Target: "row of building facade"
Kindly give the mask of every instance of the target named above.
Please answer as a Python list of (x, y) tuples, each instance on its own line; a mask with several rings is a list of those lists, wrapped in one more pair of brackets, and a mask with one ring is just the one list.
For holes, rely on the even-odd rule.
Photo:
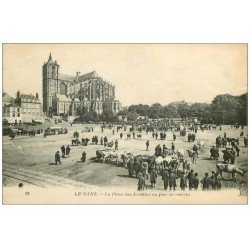
[(5, 92), (3, 94), (3, 118), (10, 123), (30, 122), (33, 120), (42, 121), (44, 116), (75, 116), (92, 111), (98, 114), (102, 114), (105, 110), (116, 114), (122, 109), (120, 102), (115, 99), (115, 86), (111, 84), (98, 75), (95, 71), (82, 75), (78, 72), (73, 76), (62, 74), (60, 72), (60, 67), (57, 61), (53, 61), (50, 53), (47, 63), (46, 61), (42, 68), (42, 85), (43, 95), (42, 97), (43, 103), (41, 103), (38, 94), (34, 95), (30, 94), (22, 94), (18, 91), (15, 98), (13, 98)]
[(4, 92), (3, 93), (3, 119), (7, 121), (9, 123), (19, 123), (37, 121), (42, 122), (43, 120), (43, 114), (41, 101), (39, 99), (38, 94), (34, 95), (30, 94), (21, 94), (19, 90), (16, 95), (16, 98), (12, 98), (11, 96)]

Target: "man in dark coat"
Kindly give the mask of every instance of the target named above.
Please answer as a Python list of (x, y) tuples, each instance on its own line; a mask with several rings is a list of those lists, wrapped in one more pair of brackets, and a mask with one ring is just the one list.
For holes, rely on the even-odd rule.
[(62, 154), (62, 158), (66, 157), (65, 156), (65, 149), (64, 144), (61, 148)]
[(56, 166), (58, 162), (61, 164), (62, 164), (60, 160), (60, 155), (58, 150), (55, 155), (55, 160)]
[(193, 182), (193, 186), (195, 190), (197, 190), (199, 186), (199, 182), (198, 173), (196, 172), (192, 181)]
[(66, 156), (68, 156), (69, 157), (71, 149), (70, 150), (69, 144), (66, 148)]
[(120, 134), (120, 139), (122, 139), (123, 135), (122, 131)]
[(175, 151), (175, 146), (173, 142), (172, 141), (172, 145), (171, 148), (174, 153)]
[(237, 158), (239, 155), (240, 150), (237, 144), (235, 145), (235, 149), (237, 153)]
[(156, 131), (155, 136), (156, 140), (158, 137), (158, 133)]
[(146, 145), (146, 151), (150, 150), (149, 149), (149, 140), (147, 140)]
[(176, 140), (176, 136), (174, 132), (173, 134), (173, 140), (175, 141)]
[(168, 189), (169, 179), (169, 172), (167, 168), (164, 168), (162, 175), (162, 179), (164, 183), (164, 189), (167, 190)]
[(244, 144), (246, 148), (248, 143), (247, 141), (247, 137), (244, 137)]
[(115, 143), (115, 150), (118, 150), (118, 140), (116, 140)]
[(215, 190), (216, 189), (215, 182), (215, 173), (213, 170), (212, 173), (211, 177), (210, 177), (212, 181), (211, 186), (212, 184), (212, 189)]
[(181, 190), (185, 191), (185, 189), (187, 186), (187, 177), (184, 172), (183, 172), (180, 179), (180, 186)]
[(173, 187), (174, 192), (175, 191), (176, 185), (176, 178), (177, 178), (176, 174), (172, 171), (170, 172), (169, 181), (169, 186), (171, 191)]
[(188, 181), (189, 185), (189, 190), (192, 190), (193, 186), (194, 172), (194, 171), (195, 170), (191, 169), (187, 176)]
[(219, 173), (215, 173), (215, 188), (216, 190), (220, 190), (221, 188), (221, 181), (219, 177)]
[(105, 148), (108, 142), (108, 140), (106, 136), (104, 138), (104, 144)]
[(154, 168), (152, 171), (151, 169), (150, 175), (150, 179), (151, 187), (155, 187), (157, 178), (157, 174)]
[(83, 151), (81, 160), (83, 164), (86, 160), (86, 153), (87, 152)]

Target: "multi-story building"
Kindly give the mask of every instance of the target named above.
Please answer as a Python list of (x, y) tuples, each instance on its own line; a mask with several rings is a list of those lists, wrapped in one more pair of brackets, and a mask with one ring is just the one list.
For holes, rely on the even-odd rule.
[(100, 115), (105, 109), (117, 113), (121, 109), (121, 105), (119, 101), (115, 99), (115, 87), (98, 75), (95, 71), (82, 75), (78, 72), (73, 76), (62, 74), (60, 72), (60, 67), (57, 61), (52, 61), (51, 53), (47, 62), (43, 66), (43, 111), (48, 115), (56, 114), (59, 115), (64, 115), (66, 114), (73, 115), (84, 110), (86, 112), (93, 111)]
[(11, 123), (32, 122), (32, 120), (37, 121), (42, 121), (43, 119), (43, 115), (41, 103), (38, 97), (38, 94), (34, 95), (30, 94), (20, 94), (20, 90), (17, 93), (16, 99), (12, 99), (12, 102), (3, 106), (4, 112), (3, 118), (7, 120), (10, 124)]

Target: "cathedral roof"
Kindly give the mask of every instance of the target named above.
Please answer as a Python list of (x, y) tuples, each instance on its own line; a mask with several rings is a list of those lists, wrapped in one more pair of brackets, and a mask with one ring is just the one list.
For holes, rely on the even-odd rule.
[(73, 82), (75, 78), (75, 77), (68, 75), (59, 73), (58, 75), (58, 79), (64, 81)]
[(99, 77), (97, 73), (95, 72), (97, 71), (94, 71), (90, 72), (86, 74), (79, 76), (78, 81), (80, 82), (90, 79), (94, 77)]

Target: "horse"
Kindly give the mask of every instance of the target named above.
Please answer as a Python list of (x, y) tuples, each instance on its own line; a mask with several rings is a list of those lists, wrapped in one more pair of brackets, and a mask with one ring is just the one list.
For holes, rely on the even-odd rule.
[(80, 140), (76, 139), (72, 139), (72, 146), (77, 146), (81, 144)]
[(244, 172), (235, 165), (233, 164), (228, 164), (218, 163), (217, 165), (216, 163), (216, 167), (217, 173), (218, 173), (222, 176), (220, 177), (223, 178), (222, 173), (225, 172), (226, 172), (232, 175), (232, 180), (236, 181), (236, 174), (240, 173), (243, 177), (244, 173)]

